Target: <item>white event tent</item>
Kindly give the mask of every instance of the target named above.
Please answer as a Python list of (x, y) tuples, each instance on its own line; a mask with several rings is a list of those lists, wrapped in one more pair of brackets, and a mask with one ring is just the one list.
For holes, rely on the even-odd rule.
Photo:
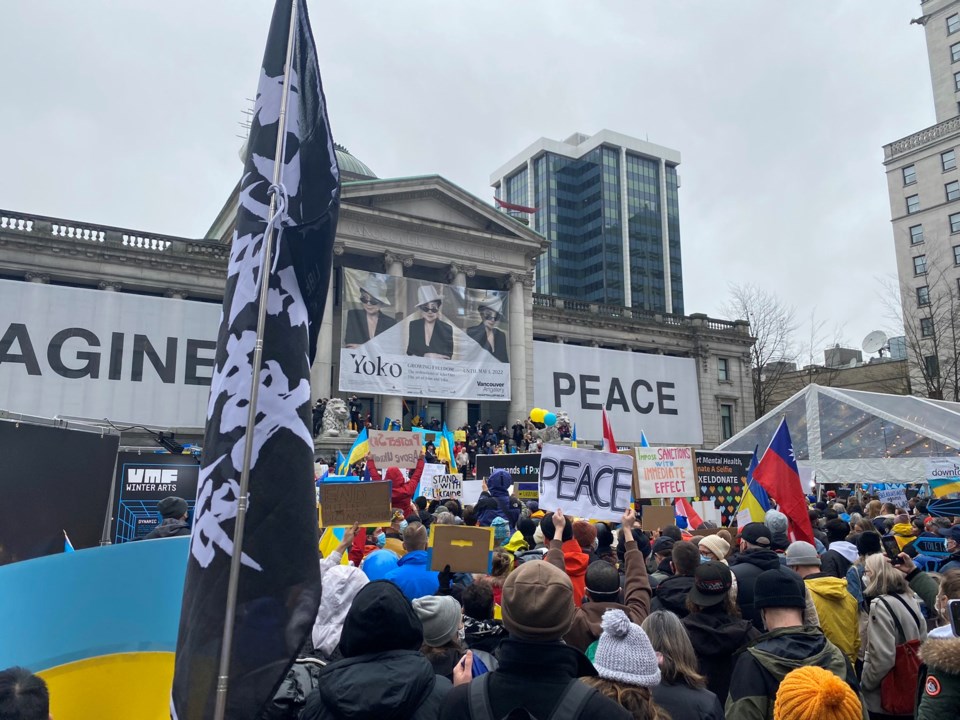
[(925, 483), (927, 457), (960, 457), (960, 403), (932, 400), (926, 398), (857, 391), (811, 384), (719, 446), (716, 450), (751, 451), (758, 445), (758, 457), (762, 456), (782, 418), (786, 418), (798, 466), (811, 468), (818, 483)]

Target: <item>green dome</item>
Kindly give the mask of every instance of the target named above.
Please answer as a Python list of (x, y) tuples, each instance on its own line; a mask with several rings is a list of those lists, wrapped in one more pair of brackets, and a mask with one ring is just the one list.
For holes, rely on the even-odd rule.
[(339, 144), (335, 144), (335, 149), (338, 163), (342, 178), (346, 180), (377, 179), (376, 176), (371, 169), (361, 161), (349, 153), (347, 149)]

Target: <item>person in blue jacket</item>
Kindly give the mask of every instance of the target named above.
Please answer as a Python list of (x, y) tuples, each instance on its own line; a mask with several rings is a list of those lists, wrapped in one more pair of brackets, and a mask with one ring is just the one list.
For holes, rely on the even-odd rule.
[(393, 582), (410, 601), (422, 597), (435, 594), (439, 587), (438, 572), (429, 570), (429, 556), (426, 550), (428, 538), (426, 529), (421, 522), (410, 522), (404, 532), (403, 546), (406, 553), (398, 562), (397, 568), (387, 573), (384, 579)]
[(500, 517), (508, 522), (511, 535), (516, 529), (516, 525), (520, 518), (521, 512), (521, 506), (518, 500), (510, 497), (509, 489), (513, 482), (511, 475), (503, 469), (496, 469), (486, 481), (486, 489), (481, 494), (480, 498), (474, 508), (478, 521), (478, 525), (482, 527), (491, 526), (495, 518)]

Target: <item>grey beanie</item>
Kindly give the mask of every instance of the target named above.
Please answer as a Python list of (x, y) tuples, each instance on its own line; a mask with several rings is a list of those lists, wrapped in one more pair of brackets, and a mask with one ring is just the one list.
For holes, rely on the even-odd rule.
[(156, 507), (163, 518), (174, 518), (179, 519), (188, 512), (188, 504), (184, 499), (174, 496), (169, 496), (159, 501)]
[(799, 566), (821, 566), (821, 560), (814, 546), (804, 541), (795, 541), (789, 545), (786, 551), (786, 565), (790, 567)]
[(771, 509), (766, 512), (764, 521), (769, 530), (773, 533), (787, 534), (788, 529), (788, 520), (785, 514), (776, 510)]
[(432, 647), (438, 647), (443, 646), (457, 637), (462, 617), (459, 603), (452, 596), (436, 596), (432, 595), (415, 599), (412, 603), (413, 609), (423, 625), (423, 633), (424, 643)]
[(640, 626), (632, 623), (624, 611), (619, 609), (610, 609), (603, 614), (601, 622), (602, 632), (598, 642), (593, 662), (599, 676), (608, 680), (644, 687), (653, 687), (660, 683), (661, 675), (656, 654), (647, 634)]

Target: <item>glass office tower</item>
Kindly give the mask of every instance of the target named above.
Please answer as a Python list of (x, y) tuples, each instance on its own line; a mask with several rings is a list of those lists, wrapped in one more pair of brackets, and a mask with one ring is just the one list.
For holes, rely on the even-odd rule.
[(504, 208), (509, 213), (525, 221), (551, 241), (550, 250), (540, 257), (536, 270), (536, 292), (606, 304), (634, 307), (661, 313), (683, 314), (682, 270), (681, 266), (677, 166), (681, 160), (678, 152), (607, 130), (591, 136), (576, 134), (562, 142), (541, 138), (490, 176), (498, 198), (513, 205), (536, 209), (532, 214)]

